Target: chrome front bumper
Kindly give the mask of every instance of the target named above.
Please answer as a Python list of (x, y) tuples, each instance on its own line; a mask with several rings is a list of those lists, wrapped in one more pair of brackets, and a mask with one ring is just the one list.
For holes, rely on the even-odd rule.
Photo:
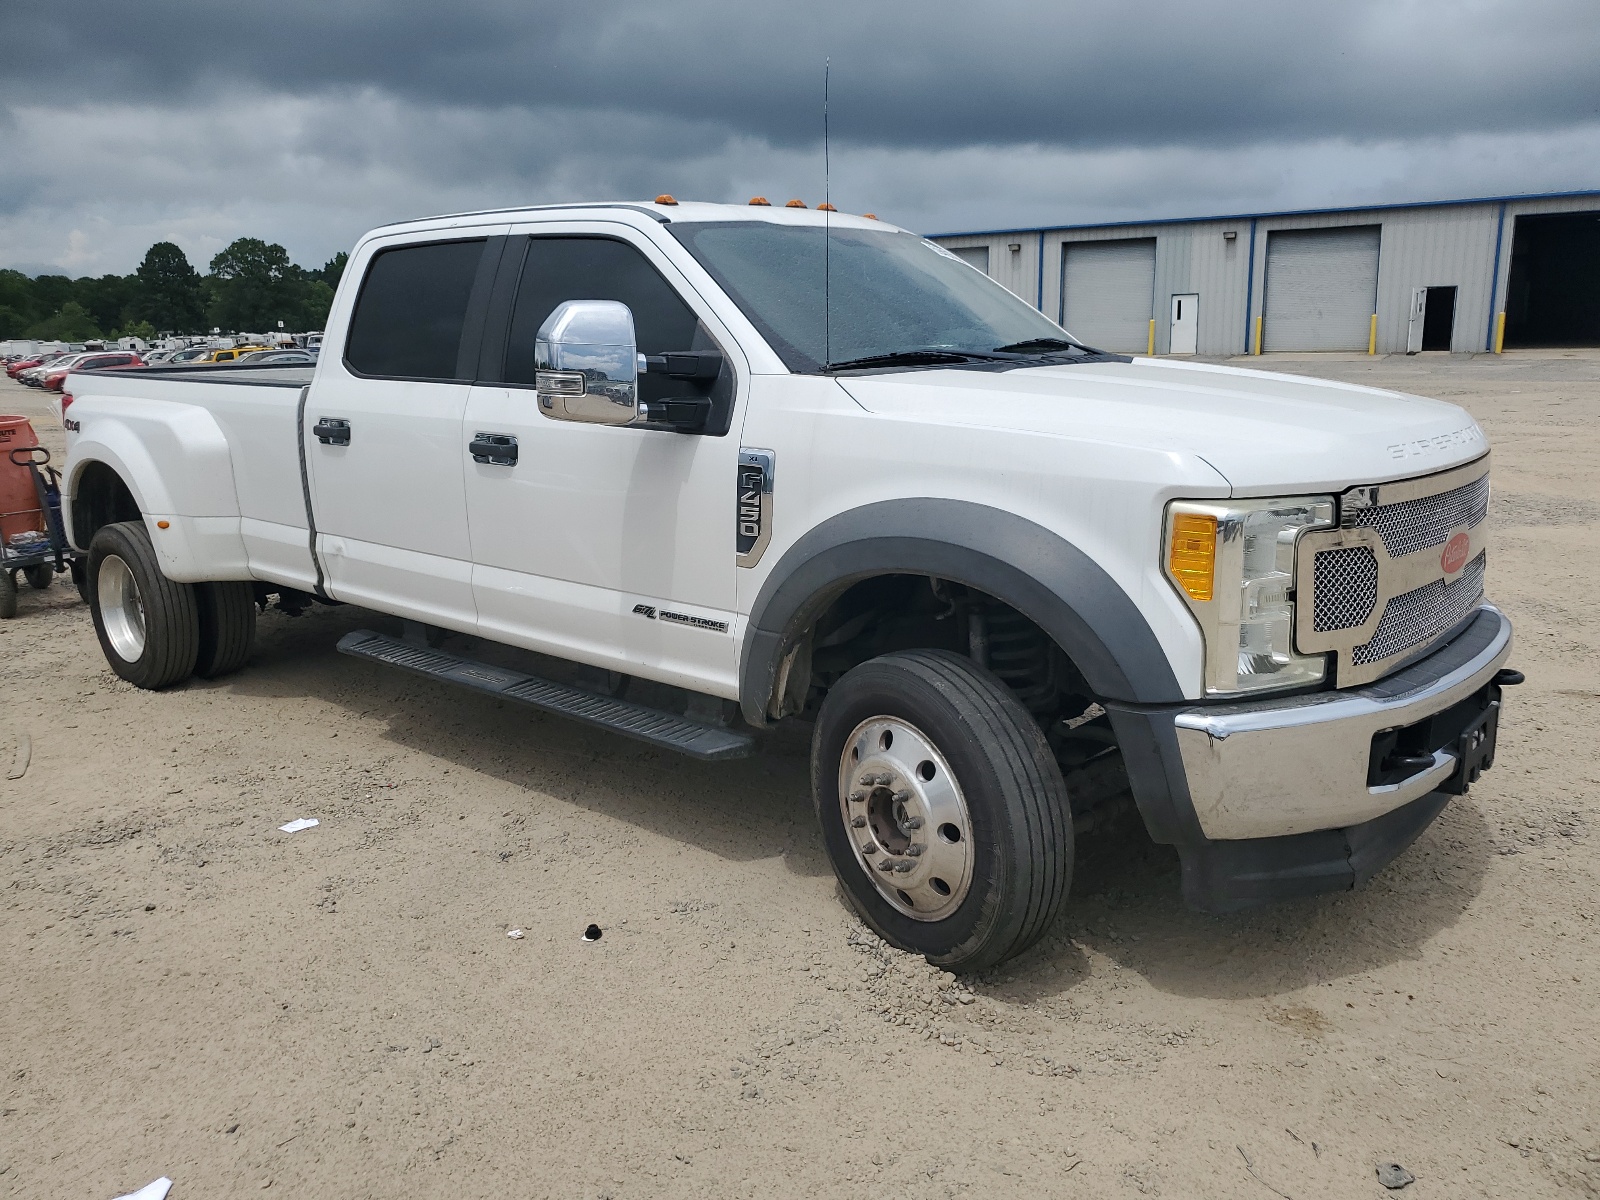
[(1172, 719), (1194, 812), (1206, 839), (1224, 841), (1278, 837), (1362, 825), (1439, 789), (1454, 774), (1458, 760), (1450, 748), (1433, 752), (1433, 764), (1398, 783), (1368, 786), (1374, 734), (1415, 724), (1449, 708), (1489, 685), (1512, 651), (1512, 625), (1498, 609), (1485, 604), (1461, 633), (1426, 659), (1367, 687), (1280, 700), (1179, 710)]

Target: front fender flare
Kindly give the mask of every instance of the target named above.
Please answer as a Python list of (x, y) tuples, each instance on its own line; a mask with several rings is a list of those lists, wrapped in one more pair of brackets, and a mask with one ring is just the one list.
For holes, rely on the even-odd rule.
[(1080, 669), (1098, 698), (1137, 704), (1176, 703), (1184, 698), (1168, 658), (1148, 623), (1125, 591), (1088, 555), (1055, 533), (1012, 513), (972, 502), (946, 499), (906, 499), (875, 503), (834, 516), (802, 536), (779, 560), (757, 595), (745, 633), (740, 668), (741, 707), (748, 722), (763, 726), (783, 655), (803, 629), (851, 584), (878, 574), (923, 574), (965, 584), (1011, 605), (1045, 630)]

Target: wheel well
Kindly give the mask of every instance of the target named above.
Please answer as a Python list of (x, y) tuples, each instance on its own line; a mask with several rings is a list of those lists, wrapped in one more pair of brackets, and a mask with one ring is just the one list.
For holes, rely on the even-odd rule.
[(85, 466), (77, 481), (72, 494), (72, 526), (74, 539), (80, 548), (86, 549), (95, 533), (106, 524), (140, 519), (142, 514), (131, 491), (115, 470), (101, 462), (91, 462)]
[(814, 716), (828, 690), (852, 668), (877, 656), (899, 650), (942, 649), (966, 656), (994, 673), (1016, 695), (1038, 723), (1066, 775), (1080, 829), (1095, 822), (1089, 814), (1132, 800), (1111, 723), (1078, 666), (1041, 626), (1009, 604), (974, 587), (928, 575), (894, 573), (856, 581), (829, 602), (792, 645), (777, 679), (783, 713)]

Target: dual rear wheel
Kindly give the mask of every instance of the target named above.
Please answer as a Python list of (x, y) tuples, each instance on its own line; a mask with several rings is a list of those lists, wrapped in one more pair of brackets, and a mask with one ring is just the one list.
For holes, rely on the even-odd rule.
[(103, 526), (90, 541), (85, 585), (98, 639), (109, 665), (118, 676), (144, 689), (162, 689), (195, 675), (210, 679), (238, 669), (246, 663), (253, 642), (256, 610), (250, 584), (239, 582), (186, 584), (169, 580), (161, 571), (147, 530), (142, 522), (120, 522)]

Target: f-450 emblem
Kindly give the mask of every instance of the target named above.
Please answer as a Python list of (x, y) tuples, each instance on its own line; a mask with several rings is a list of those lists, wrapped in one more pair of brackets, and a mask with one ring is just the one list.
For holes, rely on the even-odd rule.
[(736, 510), (736, 549), (738, 566), (753, 567), (758, 564), (770, 540), (771, 532), (775, 454), (769, 450), (741, 448), (738, 460)]

